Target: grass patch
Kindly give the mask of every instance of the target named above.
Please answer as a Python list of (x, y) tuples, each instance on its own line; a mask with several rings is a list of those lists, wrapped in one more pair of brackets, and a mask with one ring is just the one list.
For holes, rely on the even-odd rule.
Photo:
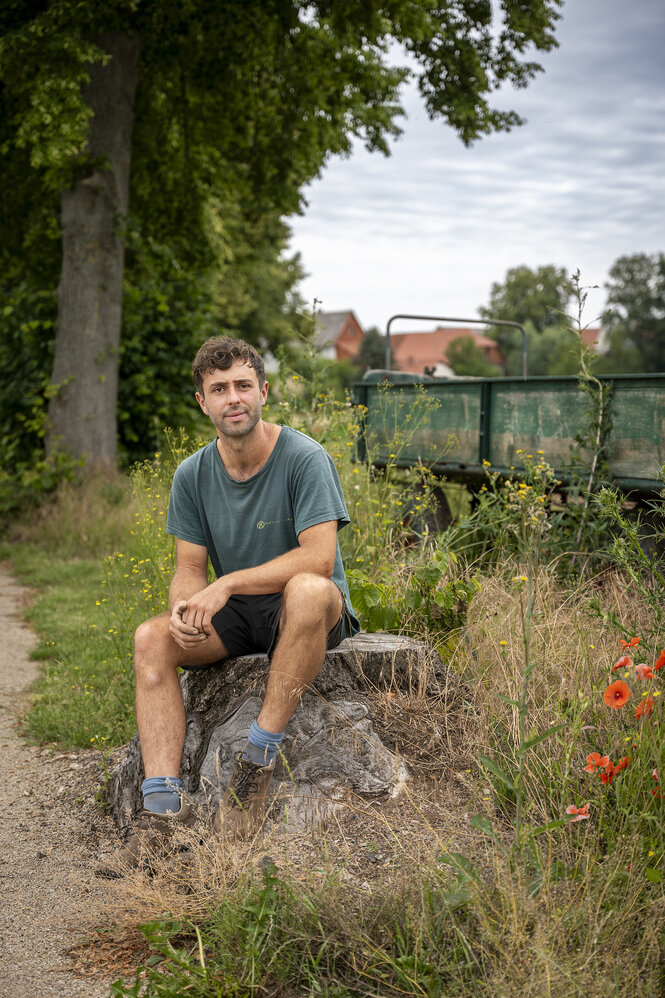
[[(415, 996), (530, 996), (582, 994), (657, 997), (662, 986), (662, 896), (630, 875), (635, 843), (627, 839), (610, 857), (598, 854), (590, 827), (575, 828), (568, 847), (571, 875), (563, 878), (556, 863), (544, 861), (536, 878), (531, 868), (510, 863), (460, 819), (454, 828), (442, 807), (416, 830), (407, 807), (386, 817), (366, 809), (361, 819), (344, 813), (327, 830), (281, 837), (272, 833), (260, 843), (222, 848), (194, 843), (188, 862), (179, 857), (154, 878), (137, 877), (120, 883), (117, 916), (132, 923), (140, 917), (153, 954), (135, 979), (115, 984), (115, 996), (194, 994), (203, 997), (264, 994), (287, 997), (318, 994), (342, 998)], [(451, 836), (473, 857), (475, 872), (461, 886), (440, 836), (450, 844)], [(376, 863), (362, 865), (358, 856), (372, 848)], [(553, 840), (543, 845), (542, 856), (559, 849)]]
[(43, 554), (65, 561), (81, 558), (99, 559), (122, 546), (130, 529), (134, 511), (132, 504), (128, 499), (128, 477), (118, 472), (110, 471), (106, 473), (93, 473), (81, 480), (65, 483), (36, 510), (31, 511), (29, 515), (12, 523), (6, 542), (11, 546), (23, 544), (36, 548)]
[[(535, 665), (528, 686), (526, 739), (565, 725), (527, 750), (523, 771), (521, 836), (515, 831), (515, 792), (482, 761), (488, 758), (515, 787), (521, 748), (517, 701), (524, 671), (524, 583), (510, 571), (483, 576), (451, 661), (459, 695), (443, 701), (386, 697), (380, 735), (392, 748), (399, 745), (414, 776), (403, 797), (388, 805), (347, 804), (324, 828), (285, 834), (277, 827), (247, 847), (194, 841), (188, 858), (174, 857), (155, 878), (135, 877), (122, 882), (115, 917), (143, 923), (154, 955), (136, 982), (117, 983), (115, 996), (201, 995), (350, 996), (533, 996), (660, 996), (665, 984), (665, 901), (662, 872), (664, 852), (662, 799), (654, 793), (653, 768), (663, 765), (662, 718), (656, 706), (646, 718), (606, 706), (603, 696), (621, 649), (614, 625), (643, 630), (651, 659), (659, 641), (651, 629), (651, 612), (619, 572), (575, 587), (565, 586), (543, 568), (536, 575), (530, 654)], [(598, 772), (585, 772), (586, 756), (595, 751), (630, 755), (629, 766), (604, 784)], [(590, 818), (576, 821), (565, 813), (569, 805), (588, 805)]]
[(77, 485), (68, 484), (29, 520), (15, 525), (10, 536), (0, 546), (0, 557), (9, 560), (18, 579), (33, 591), (26, 617), (40, 639), (31, 656), (43, 663), (42, 673), (34, 688), (31, 710), (24, 722), (28, 732), (38, 743), (53, 742), (69, 747), (89, 747), (92, 742), (118, 746), (133, 735), (133, 672), (126, 645), (118, 641), (118, 635), (102, 603), (106, 572), (104, 557), (128, 542), (134, 511), (128, 497), (128, 481), (115, 474), (109, 478), (94, 476)]
[[(54, 742), (67, 747), (90, 747), (91, 743), (118, 745), (128, 740), (135, 732), (133, 713), (133, 670), (130, 656), (119, 648), (112, 628), (108, 628), (98, 605), (103, 588), (104, 567), (97, 560), (81, 559), (64, 562), (52, 556), (44, 555), (25, 544), (11, 548), (11, 562), (18, 577), (33, 590), (33, 598), (25, 616), (39, 636), (39, 641), (31, 656), (42, 663), (42, 672), (34, 687), (31, 708), (24, 722), (30, 737), (41, 743)], [(10, 552), (5, 546), (0, 552), (5, 558)]]

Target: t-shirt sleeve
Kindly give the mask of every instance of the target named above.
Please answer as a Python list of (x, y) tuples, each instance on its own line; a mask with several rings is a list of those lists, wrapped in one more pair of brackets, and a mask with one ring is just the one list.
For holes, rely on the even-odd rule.
[(201, 521), (201, 517), (189, 483), (185, 469), (181, 465), (175, 472), (170, 495), (167, 522), (167, 533), (192, 543), (207, 547), (206, 539)]
[(337, 519), (339, 530), (350, 522), (348, 512), (335, 466), (329, 455), (322, 449), (318, 449), (305, 457), (299, 464), (291, 483), (295, 533), (297, 537), (303, 530), (320, 523)]

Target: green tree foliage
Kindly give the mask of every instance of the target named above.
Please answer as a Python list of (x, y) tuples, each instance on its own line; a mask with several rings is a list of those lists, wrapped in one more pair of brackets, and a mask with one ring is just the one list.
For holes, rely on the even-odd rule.
[(8, 288), (0, 287), (0, 314), (2, 325), (0, 341), (0, 447), (2, 451), (0, 466), (0, 512), (5, 512), (24, 500), (24, 490), (35, 482), (31, 476), (36, 472), (45, 477), (44, 484), (50, 486), (50, 470), (42, 465), (37, 472), (34, 459), (36, 447), (43, 438), (46, 407), (46, 392), (53, 348), (53, 328), (56, 312), (55, 295), (36, 286), (33, 282), (14, 274)]
[(281, 344), (287, 344), (295, 338), (313, 335), (313, 321), (295, 287), (304, 275), (298, 253), (288, 258), (286, 251), (290, 230), (281, 219), (269, 216), (251, 222), (239, 214), (232, 227), (227, 213), (223, 223), (226, 233), (222, 239), (218, 230), (219, 248), (215, 255), (216, 264), (209, 275), (215, 313), (229, 331), (252, 343), (275, 352)]
[[(578, 334), (567, 325), (562, 323), (551, 327), (538, 334), (527, 328), (528, 354), (528, 363), (529, 373), (533, 375), (578, 375), (580, 370), (580, 343)], [(595, 371), (595, 355), (593, 358)]]
[(163, 426), (180, 427), (192, 435), (201, 424), (193, 400), (194, 387), (191, 375), (191, 360), (198, 346), (210, 336), (226, 332), (216, 324), (212, 293), (207, 279), (184, 271), (166, 247), (143, 242), (137, 232), (129, 237), (130, 263), (126, 269), (124, 285), (123, 332), (120, 349), (120, 375), (118, 391), (118, 422), (119, 450), (126, 463), (151, 457), (160, 447)]
[[(579, 336), (562, 320), (559, 324), (548, 327), (541, 332), (536, 331), (530, 321), (525, 325), (527, 344), (528, 372), (529, 376), (538, 376), (575, 375), (579, 373)], [(507, 342), (504, 348), (506, 356), (506, 373), (513, 375), (522, 373), (522, 337), (519, 330), (508, 330)]]
[(480, 377), (486, 378), (499, 376), (502, 372), (493, 364), (489, 362), (471, 335), (459, 337), (451, 341), (446, 351), (447, 361), (457, 375)]
[[(524, 87), (540, 67), (524, 55), (531, 47), (545, 52), (555, 45), (553, 30), (561, 0), (500, 0), (457, 0), (438, 7), (425, 0), (359, 4), (354, 0), (225, 0), (191, 0), (185, 5), (159, 0), (78, 0), (6, 0), (0, 11), (0, 155), (13, 192), (0, 209), (0, 265), (13, 261), (52, 292), (60, 272), (58, 303), (76, 301), (75, 261), (91, 262), (96, 244), (106, 246), (114, 280), (98, 278), (99, 295), (88, 295), (87, 314), (56, 326), (69, 337), (66, 348), (57, 346), (53, 364), (59, 375), (51, 404), (73, 453), (91, 454), (85, 430), (97, 421), (115, 423), (117, 363), (131, 358), (139, 384), (141, 342), (151, 336), (145, 364), (181, 362), (177, 349), (158, 349), (154, 338), (169, 337), (164, 307), (172, 312), (173, 329), (189, 315), (183, 339), (202, 330), (209, 320), (271, 345), (286, 335), (299, 306), (293, 288), (299, 274), (298, 261), (283, 258), (283, 218), (302, 208), (302, 190), (332, 155), (349, 153), (356, 137), (372, 150), (388, 151), (388, 141), (399, 133), (400, 85), (415, 74), (428, 113), (449, 123), (467, 144), (487, 132), (510, 129), (521, 121), (514, 112), (491, 108), (489, 97), (504, 82)], [(117, 350), (108, 324), (100, 330), (93, 363), (83, 363), (75, 348), (90, 332), (92, 317), (121, 312), (123, 255), (131, 228), (136, 227), (145, 253), (139, 262), (129, 245), (124, 286), (126, 315), (123, 333), (132, 343)], [(178, 275), (172, 291), (137, 293), (149, 247), (161, 247), (151, 266), (156, 275), (167, 253), (162, 280)], [(59, 226), (67, 218), (86, 220), (86, 197), (105, 210), (97, 243), (85, 234), (85, 223)], [(102, 418), (67, 406), (85, 396), (96, 403), (103, 395)], [(125, 140), (107, 123), (125, 107)], [(133, 417), (125, 426), (127, 441), (144, 433)], [(399, 48), (408, 54), (410, 68), (392, 64)], [(186, 283), (190, 292), (180, 310), (175, 306)], [(201, 314), (189, 307), (198, 295)], [(164, 372), (151, 370), (154, 385)]]
[[(565, 270), (552, 265), (544, 265), (533, 270), (525, 265), (509, 269), (504, 281), (492, 284), (488, 305), (479, 309), (480, 316), (488, 321), (493, 318), (521, 322), (528, 330), (528, 369), (530, 374), (548, 374), (547, 358), (553, 346), (557, 358), (553, 365), (560, 369), (550, 373), (565, 373), (567, 343), (565, 311), (572, 295), (572, 284)], [(507, 359), (506, 373), (513, 375), (522, 372), (522, 337), (520, 331), (498, 326), (488, 326), (487, 335), (498, 341)], [(558, 331), (539, 343), (536, 336), (554, 330)]]
[(603, 325), (608, 333), (609, 352), (599, 363), (599, 370), (609, 373), (665, 372), (665, 255), (660, 254), (637, 254), (618, 258), (609, 272), (607, 309), (602, 318)]
[[(368, 368), (375, 369), (383, 369), (385, 366), (385, 335), (381, 333), (377, 327), (373, 326), (366, 330), (361, 343), (358, 354), (356, 358), (356, 363), (362, 373)], [(391, 368), (395, 367), (393, 352), (391, 348)]]
[[(194, 281), (172, 263), (170, 273), (166, 251), (155, 266), (155, 246), (126, 272), (118, 399), (119, 451), (125, 463), (149, 457), (158, 449), (162, 426), (180, 426), (192, 433), (201, 423), (192, 400), (194, 388), (190, 373), (191, 358), (202, 340), (221, 331), (214, 319), (210, 289), (203, 280)], [(0, 502), (0, 509), (23, 504), (24, 488), (55, 485), (60, 472), (69, 472), (73, 465), (56, 455), (45, 461), (42, 455), (53, 352), (53, 330), (57, 314), (56, 295), (32, 276), (0, 288), (0, 314), (3, 320), (0, 341), (0, 439), (2, 443), (2, 467), (7, 494)]]
[(533, 270), (526, 266), (511, 268), (507, 273), (503, 283), (495, 282), (492, 286), (488, 305), (479, 309), (481, 317), (488, 320), (494, 318), (520, 322), (525, 325), (529, 321), (537, 332), (541, 332), (546, 328), (559, 323), (572, 294), (572, 288), (570, 279), (565, 270), (552, 265), (546, 265)]

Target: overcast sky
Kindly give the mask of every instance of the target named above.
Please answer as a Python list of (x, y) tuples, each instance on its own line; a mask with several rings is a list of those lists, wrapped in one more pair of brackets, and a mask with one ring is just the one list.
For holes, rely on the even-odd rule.
[[(306, 215), (293, 221), (292, 249), (299, 252), (308, 276), (300, 288), (310, 306), (316, 297), (324, 311), (353, 309), (365, 328), (375, 324), (383, 330), (390, 315), (403, 312), (473, 318), (488, 299), (492, 282), (503, 280), (508, 269), (523, 264), (533, 268), (550, 263), (580, 272), (583, 285), (602, 285), (599, 291), (589, 291), (585, 321), (592, 324), (603, 308), (608, 270), (619, 256), (641, 252), (665, 252), (665, 3), (661, 0), (566, 0), (557, 32), (560, 47), (549, 54), (534, 54), (544, 69), (525, 91), (505, 91), (496, 104), (516, 109), (528, 123), (508, 133), (486, 137), (467, 150), (449, 126), (429, 120), (414, 88), (405, 94), (408, 119), (389, 159), (358, 146), (351, 158), (332, 160), (321, 177), (308, 188)], [(394, 326), (394, 331), (433, 326), (407, 322)]]

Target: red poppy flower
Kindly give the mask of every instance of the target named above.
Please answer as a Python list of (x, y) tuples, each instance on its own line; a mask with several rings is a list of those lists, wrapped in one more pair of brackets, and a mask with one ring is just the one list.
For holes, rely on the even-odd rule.
[(585, 771), (592, 773), (597, 769), (606, 767), (610, 761), (609, 756), (603, 756), (601, 757), (599, 753), (592, 753), (587, 756), (587, 765), (584, 767)]
[(616, 775), (629, 765), (629, 757), (624, 757), (618, 761), (614, 768), (614, 775)]
[(641, 642), (641, 638), (637, 637), (633, 637), (630, 641), (626, 641), (622, 639), (619, 639), (619, 643), (621, 647), (625, 649), (631, 647), (635, 647)]
[(610, 762), (605, 768), (605, 772), (600, 774), (601, 782), (604, 784), (610, 784), (615, 774), (615, 770), (613, 764)]
[(638, 705), (635, 712), (635, 717), (638, 719), (651, 713), (653, 706), (653, 696), (649, 696), (646, 698), (641, 700)]
[(645, 663), (639, 663), (635, 666), (635, 670), (639, 677), (643, 680), (651, 679), (655, 678), (653, 673), (650, 667)]
[(632, 660), (628, 655), (623, 655), (612, 668), (612, 672), (615, 672), (621, 669), (627, 668), (625, 669), (631, 668), (633, 664)]
[(631, 691), (625, 682), (621, 680), (617, 680), (606, 688), (604, 695), (604, 700), (607, 706), (618, 709), (624, 706), (631, 694)]
[(654, 666), (654, 671), (658, 671), (665, 666), (665, 649), (662, 649), (658, 658)]
[(578, 808), (573, 805), (567, 806), (566, 813), (572, 816), (571, 821), (575, 822), (589, 818), (589, 803)]

